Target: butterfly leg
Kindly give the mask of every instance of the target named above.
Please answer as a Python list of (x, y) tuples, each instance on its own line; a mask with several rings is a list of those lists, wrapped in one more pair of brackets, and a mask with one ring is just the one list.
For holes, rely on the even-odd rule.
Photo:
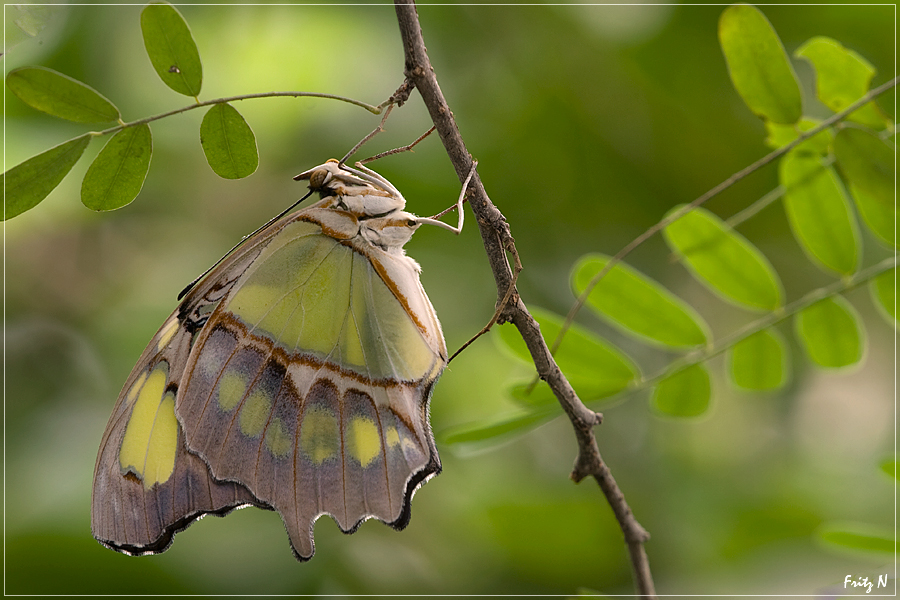
[(448, 360), (448, 364), (458, 355), (481, 336), (488, 332), (499, 319), (502, 313), (511, 301), (515, 292), (517, 279), (523, 267), (513, 240), (509, 238), (506, 249), (512, 256), (514, 261), (512, 277), (503, 298), (498, 303), (494, 314), (488, 323), (476, 334), (451, 355)]
[[(453, 232), (457, 234), (461, 233), (464, 222), (464, 214), (463, 205), (469, 185), (477, 169), (478, 161), (474, 160), (469, 173), (463, 184), (457, 203), (453, 206), (442, 212), (428, 218), (421, 217), (417, 219), (418, 223), (435, 225)], [(456, 227), (450, 225), (439, 220), (438, 218), (456, 208), (458, 215), (458, 223)]]

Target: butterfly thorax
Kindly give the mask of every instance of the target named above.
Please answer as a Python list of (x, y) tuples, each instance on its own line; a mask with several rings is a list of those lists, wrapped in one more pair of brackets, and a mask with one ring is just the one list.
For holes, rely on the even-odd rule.
[(388, 216), (376, 218), (365, 219), (360, 221), (360, 234), (363, 239), (372, 244), (392, 253), (403, 253), (402, 248), (409, 240), (420, 225), (415, 215), (402, 211), (395, 211)]

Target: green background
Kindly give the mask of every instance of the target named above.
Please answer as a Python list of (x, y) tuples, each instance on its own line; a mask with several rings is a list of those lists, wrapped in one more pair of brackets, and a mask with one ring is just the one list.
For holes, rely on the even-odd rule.
[[(119, 388), (151, 336), (175, 306), (176, 293), (240, 239), (305, 192), (291, 176), (343, 153), (378, 124), (379, 118), (346, 104), (314, 99), (262, 99), (236, 104), (257, 135), (261, 167), (247, 180), (223, 181), (205, 163), (198, 136), (202, 109), (153, 123), (154, 153), (145, 187), (134, 204), (113, 213), (92, 213), (79, 203), (80, 179), (102, 144), (95, 140), (75, 169), (43, 204), (6, 224), (5, 570), (6, 593), (573, 593), (583, 587), (610, 593), (632, 593), (631, 575), (621, 534), (596, 484), (568, 480), (577, 447), (569, 424), (562, 417), (524, 436), (487, 448), (453, 448), (440, 441), (451, 426), (516, 412), (507, 388), (531, 373), (487, 335), (452, 362), (435, 390), (431, 413), (445, 472), (416, 493), (411, 524), (401, 534), (373, 521), (346, 538), (327, 517), (316, 525), (317, 554), (310, 564), (295, 563), (277, 513), (249, 509), (195, 523), (163, 556), (132, 558), (103, 549), (90, 536), (90, 489), (96, 449)], [(572, 303), (567, 274), (579, 256), (591, 251), (613, 254), (679, 203), (688, 202), (767, 152), (764, 128), (733, 90), (715, 34), (721, 6), (607, 6), (421, 7), (419, 13), (434, 69), (491, 198), (508, 219), (525, 267), (518, 284), (524, 302), (565, 314)], [(654, 536), (646, 546), (659, 592), (677, 594), (840, 593), (845, 577), (894, 573), (891, 555), (842, 554), (816, 542), (816, 528), (837, 521), (862, 522), (892, 532), (895, 482), (877, 468), (894, 448), (894, 336), (861, 287), (847, 296), (866, 322), (868, 349), (862, 367), (835, 373), (813, 369), (797, 347), (789, 322), (780, 327), (792, 345), (792, 381), (779, 392), (765, 395), (735, 392), (725, 379), (723, 358), (712, 360), (714, 408), (698, 420), (661, 419), (651, 413), (646, 391), (602, 405), (606, 420), (597, 430), (600, 448), (639, 520)], [(402, 49), (392, 7), (182, 7), (205, 64), (201, 99), (275, 90), (326, 91), (379, 104), (402, 82)], [(93, 86), (119, 107), (126, 122), (188, 104), (159, 81), (143, 49), (137, 5), (58, 8), (41, 34), (6, 50), (4, 70), (31, 64), (48, 66)], [(451, 352), (479, 330), (493, 314), (496, 292), (472, 218), (461, 236), (425, 227), (406, 247), (423, 268), (422, 281), (442, 321)], [(895, 63), (894, 6), (764, 6), (789, 54), (814, 34), (832, 36), (876, 65), (875, 86), (887, 80)], [(431, 215), (454, 203), (460, 185), (435, 135), (409, 153), (384, 159), (374, 167), (403, 192), (413, 213)], [(834, 279), (813, 266), (794, 242), (779, 202), (739, 228), (765, 253), (785, 282), (788, 302)], [(702, 313), (718, 338), (745, 323), (749, 316), (717, 299), (692, 280), (656, 236), (631, 256), (629, 263), (666, 285)], [(5, 93), (5, 169), (86, 130), (35, 112)], [(416, 93), (357, 158), (408, 143), (431, 125)], [(774, 164), (716, 198), (707, 208), (726, 219), (778, 185)], [(623, 338), (585, 312), (578, 321), (624, 348), (652, 374), (672, 357)], [(866, 233), (863, 266), (889, 254)], [(792, 61), (809, 99), (814, 75), (807, 62)], [(804, 113), (822, 118), (830, 112), (809, 102)], [(878, 102), (893, 116), (892, 92)]]

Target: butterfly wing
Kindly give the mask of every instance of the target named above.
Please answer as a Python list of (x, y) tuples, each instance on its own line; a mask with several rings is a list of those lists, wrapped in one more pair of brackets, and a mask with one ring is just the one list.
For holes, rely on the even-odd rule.
[(215, 479), (239, 482), (282, 515), (296, 557), (306, 560), (314, 553), (312, 530), (316, 518), (329, 513), (346, 533), (354, 531), (363, 520), (374, 517), (400, 529), (408, 522), (411, 497), (419, 485), (441, 469), (427, 417), (427, 403), (433, 386), (446, 362), (446, 350), (437, 318), (418, 280), (418, 266), (401, 252), (390, 253), (359, 240), (357, 217), (341, 210), (309, 208), (289, 218), (218, 305), (199, 334), (185, 369), (184, 392), (175, 398), (175, 411), (184, 429), (187, 447), (204, 459)]
[(129, 378), (119, 398), (102, 439), (95, 469), (92, 499), (92, 530), (95, 538), (108, 547), (129, 554), (148, 554), (161, 552), (168, 548), (174, 535), (205, 514), (223, 515), (235, 508), (250, 504), (263, 505), (240, 483), (214, 481), (202, 459), (188, 452), (184, 444), (184, 434), (175, 417), (175, 399), (179, 392), (179, 381), (190, 350), (192, 333), (184, 328), (176, 312), (156, 335)]
[(174, 408), (178, 397), (184, 393), (184, 376), (190, 353), (196, 349), (197, 335), (214, 309), (275, 233), (271, 228), (248, 242), (219, 265), (190, 292), (149, 343), (120, 393), (102, 439), (95, 468), (92, 497), (92, 531), (96, 539), (108, 547), (129, 554), (152, 554), (167, 550), (175, 534), (206, 514), (224, 515), (236, 508), (248, 505), (270, 508), (240, 483), (214, 480), (205, 462), (186, 448), (184, 430), (176, 418)]

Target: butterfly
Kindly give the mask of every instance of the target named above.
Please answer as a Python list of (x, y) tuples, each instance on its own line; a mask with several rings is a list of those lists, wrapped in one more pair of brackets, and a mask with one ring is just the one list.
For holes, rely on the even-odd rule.
[(431, 392), (448, 360), (440, 323), (419, 279), (420, 267), (402, 248), (420, 225), (430, 222), (458, 233), (462, 226), (461, 194), (458, 227), (403, 211), (405, 199), (385, 178), (358, 163), (356, 169), (332, 160), (296, 176), (322, 197), (318, 203), (275, 219), (250, 236), (183, 293), (181, 303), (153, 337), (125, 383), (103, 435), (95, 467), (92, 500), (92, 533), (103, 546), (134, 556), (166, 551), (175, 535), (206, 514), (223, 516), (235, 508), (254, 506), (279, 512), (297, 560), (309, 560), (314, 552), (313, 527), (319, 516), (330, 515), (344, 533), (352, 533), (368, 518), (376, 518), (399, 530), (408, 525), (413, 492), (442, 469), (427, 415)]

